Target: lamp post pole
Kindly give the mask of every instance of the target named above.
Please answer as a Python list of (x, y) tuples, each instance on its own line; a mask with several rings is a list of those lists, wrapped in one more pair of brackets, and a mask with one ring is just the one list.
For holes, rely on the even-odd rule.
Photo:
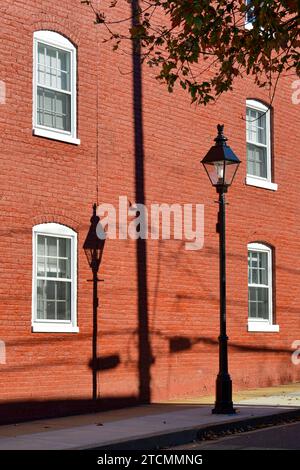
[(221, 186), (216, 188), (219, 195), (218, 229), (219, 235), (219, 272), (220, 294), (220, 332), (218, 340), (219, 340), (219, 372), (216, 381), (216, 399), (215, 406), (212, 412), (213, 414), (235, 413), (232, 400), (232, 382), (228, 370), (228, 338), (226, 328), (226, 234), (226, 219), (225, 215), (226, 209), (226, 202), (225, 195), (227, 191), (227, 187)]
[(202, 160), (202, 163), (212, 184), (216, 189), (219, 196), (219, 206), (217, 230), (219, 234), (219, 276), (220, 298), (220, 328), (218, 342), (219, 340), (219, 370), (216, 381), (216, 397), (215, 406), (211, 413), (218, 414), (231, 414), (235, 413), (232, 400), (232, 382), (228, 370), (228, 340), (226, 328), (226, 263), (225, 216), (226, 204), (225, 195), (229, 187), (232, 183), (240, 163), (239, 159), (232, 150), (226, 143), (228, 139), (223, 135), (224, 125), (217, 125), (218, 133), (214, 144)]

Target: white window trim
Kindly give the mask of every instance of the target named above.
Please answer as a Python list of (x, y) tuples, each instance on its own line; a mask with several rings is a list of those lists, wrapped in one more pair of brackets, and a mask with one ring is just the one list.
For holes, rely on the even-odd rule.
[[(57, 223), (47, 223), (34, 226), (32, 239), (33, 247), (33, 265), (32, 288), (32, 332), (47, 332), (76, 333), (80, 331), (77, 325), (77, 233), (68, 227)], [(71, 321), (44, 320), (37, 320), (36, 316), (37, 304), (36, 285), (37, 281), (36, 270), (36, 261), (37, 251), (36, 247), (38, 234), (41, 235), (47, 235), (61, 237), (66, 237), (71, 239), (71, 258), (72, 281), (71, 288)]]
[(266, 189), (274, 191), (277, 191), (278, 189), (278, 184), (268, 181), (263, 178), (256, 177), (252, 176), (247, 176), (246, 179), (246, 184), (250, 186), (254, 186), (259, 188)]
[[(271, 142), (271, 131), (270, 114), (270, 110), (267, 106), (257, 100), (246, 100), (246, 108), (250, 108), (266, 113), (266, 138), (267, 146), (266, 144), (267, 154), (267, 178), (264, 178), (253, 175), (247, 174), (246, 176), (245, 183), (248, 185), (270, 190), (277, 191), (278, 185), (272, 182), (272, 173)], [(253, 143), (255, 145), (259, 144)], [(248, 143), (248, 140), (245, 141)]]
[[(76, 84), (77, 68), (77, 53), (75, 46), (65, 37), (55, 32), (46, 30), (34, 32), (33, 41), (33, 134), (38, 136), (61, 141), (68, 143), (79, 145), (81, 140), (77, 138), (77, 88)], [(43, 126), (37, 124), (37, 114), (36, 110), (37, 100), (37, 62), (38, 58), (37, 51), (39, 42), (45, 44), (70, 52), (71, 59), (70, 64), (71, 68), (70, 72), (71, 90), (71, 131), (68, 132)]]
[(248, 332), (279, 332), (279, 325), (275, 325), (264, 322), (257, 322), (253, 320), (248, 320)]
[(250, 250), (264, 252), (268, 253), (268, 269), (269, 289), (269, 319), (252, 319), (248, 316), (248, 332), (279, 332), (279, 325), (273, 324), (273, 274), (272, 253), (272, 249), (266, 245), (259, 243), (250, 243), (247, 248), (249, 252)]

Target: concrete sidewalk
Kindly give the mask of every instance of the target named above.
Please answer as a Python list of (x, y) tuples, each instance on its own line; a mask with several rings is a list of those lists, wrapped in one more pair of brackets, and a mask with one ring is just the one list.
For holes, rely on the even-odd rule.
[(115, 449), (123, 450), (130, 449), (146, 450), (187, 443), (197, 439), (201, 433), (225, 430), (233, 426), (245, 426), (250, 424), (269, 424), (279, 419), (286, 419), (290, 417), (300, 417), (300, 383), (283, 386), (246, 391), (234, 395), (234, 401), (237, 411), (236, 415), (211, 415), (213, 397), (202, 397), (198, 399), (179, 401), (137, 407), (113, 411), (55, 419), (43, 420), (0, 427), (0, 450), (30, 450)]

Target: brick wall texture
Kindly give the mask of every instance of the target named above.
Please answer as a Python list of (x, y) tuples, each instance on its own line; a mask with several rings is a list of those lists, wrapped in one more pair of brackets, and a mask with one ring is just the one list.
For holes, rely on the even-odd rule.
[[(113, 53), (111, 43), (103, 43), (104, 29), (95, 24), (90, 8), (76, 0), (63, 2), (46, 0), (2, 0), (1, 4), (0, 79), (6, 84), (6, 100), (0, 107), (0, 215), (0, 339), (6, 345), (6, 363), (1, 365), (0, 404), (71, 400), (89, 400), (92, 396), (92, 376), (90, 364), (92, 349), (92, 277), (82, 246), (89, 227), (93, 202), (99, 201), (117, 205), (120, 194), (135, 202), (142, 191), (147, 205), (154, 203), (205, 204), (204, 249), (187, 252), (181, 240), (147, 240), (145, 244), (130, 240), (107, 240), (100, 269), (98, 324), (98, 355), (104, 362), (114, 355), (118, 358), (113, 367), (103, 367), (98, 373), (97, 395), (99, 400), (141, 398), (143, 394), (154, 402), (213, 393), (218, 366), (219, 291), (218, 236), (216, 232), (217, 196), (200, 164), (201, 159), (213, 143), (217, 123), (224, 123), (229, 143), (242, 161), (234, 183), (227, 195), (227, 255), (229, 362), (234, 390), (279, 384), (300, 380), (300, 367), (291, 363), (292, 342), (300, 339), (299, 201), (298, 192), (300, 175), (299, 144), (299, 106), (291, 103), (293, 76), (280, 79), (272, 109), (272, 149), (274, 180), (278, 185), (278, 192), (246, 186), (245, 100), (251, 98), (269, 102), (268, 92), (255, 86), (250, 77), (236, 82), (234, 91), (226, 94), (215, 104), (205, 108), (191, 105), (188, 95), (178, 88), (172, 95), (154, 79), (155, 71), (142, 67), (141, 114), (135, 117), (133, 63), (128, 43)], [(57, 222), (73, 228), (78, 234), (78, 333), (32, 333), (31, 328), (32, 270), (32, 226), (47, 222)], [(34, 136), (32, 132), (32, 106), (33, 32), (40, 29), (52, 30), (68, 37), (78, 48), (78, 134), (80, 146)], [(247, 244), (254, 241), (266, 242), (275, 248), (274, 313), (281, 330), (276, 333), (248, 332)], [(127, 15), (124, 5), (116, 8), (115, 17)], [(143, 181), (141, 173), (141, 162), (135, 161), (143, 156)], [(152, 357), (147, 361), (147, 340)]]

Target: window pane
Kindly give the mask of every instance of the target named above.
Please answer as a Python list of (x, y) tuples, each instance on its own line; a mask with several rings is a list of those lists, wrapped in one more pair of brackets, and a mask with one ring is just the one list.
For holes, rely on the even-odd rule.
[(55, 301), (47, 301), (46, 304), (46, 319), (50, 320), (54, 320), (56, 319), (55, 310)]
[(45, 281), (41, 280), (37, 280), (37, 318), (40, 319), (45, 319), (47, 318), (46, 313), (46, 306), (45, 302), (46, 296), (46, 286)]
[(70, 260), (65, 260), (59, 259), (59, 266), (58, 277), (63, 278), (69, 278), (71, 277)]
[(38, 235), (37, 238), (37, 254), (43, 256), (45, 255), (45, 236), (41, 235)]
[(55, 237), (47, 237), (46, 242), (47, 249), (46, 251), (46, 255), (49, 256), (57, 256), (57, 238)]
[(252, 253), (250, 252), (248, 252), (248, 284), (252, 284), (252, 272), (251, 261)]
[(41, 44), (38, 44), (38, 65), (37, 69), (38, 71), (38, 75), (37, 80), (38, 78), (38, 83), (42, 85), (45, 85), (45, 46)]
[(66, 300), (66, 286), (70, 283), (62, 282), (58, 282), (57, 285), (57, 299), (60, 300)]
[(70, 320), (71, 316), (71, 311), (70, 307), (71, 303), (70, 301), (71, 297), (71, 284), (67, 282), (58, 282), (57, 289), (57, 296), (58, 300), (57, 305), (57, 311), (58, 319), (63, 320)]
[(246, 125), (247, 141), (251, 141), (251, 142), (255, 141), (255, 133), (254, 122), (257, 116), (255, 110), (251, 109), (252, 108), (247, 108), (246, 111)]
[(71, 239), (61, 238), (59, 240), (59, 257), (62, 257), (70, 259), (71, 255)]
[(268, 253), (264, 252), (260, 252), (262, 253), (259, 253), (259, 276), (258, 283), (261, 284), (268, 285)]
[[(41, 292), (41, 289), (38, 284), (37, 291), (37, 319), (45, 319), (46, 317), (46, 312), (43, 300), (43, 296)], [(44, 282), (42, 281), (38, 281), (38, 283), (40, 282)]]
[(267, 178), (267, 149), (264, 147), (258, 147), (252, 144), (247, 143), (247, 172), (249, 175), (258, 176), (263, 178)]
[(45, 52), (46, 48), (44, 44), (39, 43), (38, 46), (38, 65), (45, 66)]
[(252, 284), (257, 284), (258, 282), (258, 273), (257, 269), (258, 265), (258, 254), (257, 252), (249, 251), (248, 257), (249, 279), (249, 283)]
[(42, 92), (42, 106), (43, 118), (44, 120), (43, 125), (47, 126), (48, 127), (55, 127), (55, 93), (43, 89)]
[(61, 238), (59, 240), (59, 257), (66, 257), (66, 247), (67, 241), (71, 241), (69, 239)]
[(255, 289), (257, 288), (249, 287), (249, 299), (248, 303), (249, 307), (249, 317), (252, 318), (257, 318), (257, 307), (255, 293)]
[(49, 277), (57, 277), (57, 258), (46, 258), (46, 276)]
[(37, 260), (37, 275), (40, 276), (45, 276), (45, 258), (43, 257), (38, 257)]
[(268, 288), (257, 288), (257, 294), (258, 314), (258, 318), (267, 319), (269, 318), (268, 311), (269, 311), (268, 302)]
[(70, 95), (68, 95), (61, 93), (56, 93), (55, 111), (56, 115), (56, 128), (59, 129), (63, 130), (70, 131)]
[(53, 87), (56, 88), (56, 63), (57, 65), (56, 56), (56, 49), (49, 46), (45, 46), (45, 78), (44, 82), (45, 86), (49, 87)]
[(63, 90), (70, 91), (70, 53), (58, 50), (57, 53), (57, 84), (56, 88), (62, 89)]
[(60, 320), (70, 320), (71, 318), (70, 306), (70, 302), (69, 301), (67, 302), (58, 302), (57, 305), (57, 319)]
[(258, 113), (259, 117), (257, 123), (257, 142), (262, 144), (266, 145), (266, 114), (264, 113), (259, 113), (261, 112)]
[(37, 96), (37, 124), (49, 127), (54, 127), (53, 111), (52, 106), (53, 103), (48, 99), (49, 97), (45, 94), (44, 89), (38, 87)]
[(56, 298), (56, 282), (50, 281), (44, 281), (45, 283), (45, 295), (47, 300), (55, 300)]

